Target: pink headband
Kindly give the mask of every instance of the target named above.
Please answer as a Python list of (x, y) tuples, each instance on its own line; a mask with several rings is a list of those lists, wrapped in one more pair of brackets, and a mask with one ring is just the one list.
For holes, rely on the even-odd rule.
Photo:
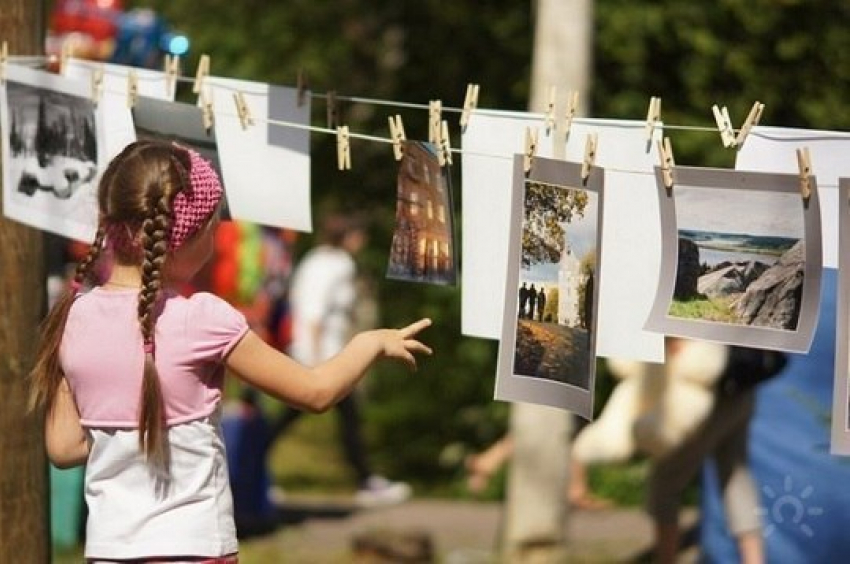
[(185, 149), (190, 157), (189, 184), (185, 189), (176, 195), (173, 205), (173, 220), (169, 240), (169, 249), (174, 250), (178, 248), (206, 222), (218, 205), (223, 195), (223, 189), (217, 174), (209, 162), (192, 149)]

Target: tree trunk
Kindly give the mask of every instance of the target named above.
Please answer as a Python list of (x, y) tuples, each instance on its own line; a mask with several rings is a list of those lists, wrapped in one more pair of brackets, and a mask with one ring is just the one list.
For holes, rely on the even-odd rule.
[[(508, 562), (529, 563), (561, 562), (567, 560), (567, 492), (570, 439), (572, 424), (571, 415), (560, 410), (528, 404), (517, 403), (512, 407), (510, 432), (514, 442), (514, 455), (511, 462), (507, 493), (507, 506), (502, 544), (504, 556)], [(558, 86), (561, 99), (565, 99), (567, 90), (579, 91), (579, 108), (587, 108), (591, 59), (592, 0), (537, 0), (536, 24), (529, 110), (539, 112), (545, 111), (550, 86)]]
[[(47, 492), (47, 468), (42, 439), (42, 418), (40, 414), (28, 414), (26, 375), (32, 363), (39, 322), (44, 312), (45, 278), (41, 232), (0, 217), (0, 561), (35, 563), (48, 563), (50, 556), (50, 543)], [(43, 2), (39, 0), (0, 0), (0, 40), (8, 41), (9, 53), (15, 55), (43, 53)]]

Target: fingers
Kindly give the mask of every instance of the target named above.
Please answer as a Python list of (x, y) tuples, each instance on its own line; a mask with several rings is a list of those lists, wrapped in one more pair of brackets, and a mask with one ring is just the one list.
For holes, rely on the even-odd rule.
[(399, 330), (403, 338), (407, 339), (417, 334), (421, 331), (433, 324), (429, 318), (423, 318)]
[(433, 352), (431, 348), (418, 341), (410, 339), (404, 341), (404, 346), (407, 351), (418, 354), (431, 355)]

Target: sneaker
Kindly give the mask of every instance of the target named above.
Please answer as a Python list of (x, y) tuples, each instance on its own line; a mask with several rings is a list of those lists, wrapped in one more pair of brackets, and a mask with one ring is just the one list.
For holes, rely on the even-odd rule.
[(286, 504), (286, 494), (283, 488), (278, 485), (274, 484), (268, 488), (267, 493), (269, 499), (273, 505), (280, 506)]
[(381, 476), (371, 476), (361, 487), (355, 495), (356, 504), (362, 507), (376, 507), (397, 504), (405, 501), (411, 497), (412, 493), (412, 489), (407, 483), (401, 482), (393, 482)]

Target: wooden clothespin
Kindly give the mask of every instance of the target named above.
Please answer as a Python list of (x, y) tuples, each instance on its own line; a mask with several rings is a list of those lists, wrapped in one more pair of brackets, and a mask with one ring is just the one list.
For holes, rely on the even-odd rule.
[(650, 100), (646, 121), (645, 131), (648, 143), (651, 143), (653, 138), (654, 129), (657, 127), (660, 120), (661, 102), (661, 98), (653, 96)]
[(348, 126), (337, 126), (337, 161), (339, 170), (350, 170), (351, 168), (350, 146), (349, 139), (349, 130)]
[(549, 135), (556, 125), (555, 110), (557, 95), (557, 86), (550, 86), (548, 94), (548, 100), (544, 117), (544, 123), (546, 131), (546, 135)]
[(138, 77), (135, 69), (129, 69), (127, 76), (127, 107), (131, 109), (134, 108), (138, 99)]
[(402, 121), (400, 115), (393, 116), (389, 116), (388, 120), (389, 122), (390, 135), (392, 140), (394, 157), (396, 161), (400, 161), (403, 157), (404, 153), (403, 143), (406, 139)]
[(102, 95), (103, 87), (104, 70), (102, 65), (99, 65), (92, 69), (91, 79), (92, 89), (92, 100), (95, 107), (97, 106)]
[(441, 114), (442, 108), (440, 100), (429, 101), (429, 142), (438, 146), (440, 138), (440, 132)]
[(246, 131), (249, 126), (254, 125), (254, 121), (244, 95), (240, 90), (233, 93), (235, 105), (242, 129)]
[(796, 150), (800, 182), (800, 189), (801, 195), (804, 200), (808, 200), (811, 195), (811, 173), (812, 169), (809, 148), (804, 146), (804, 148)]
[(70, 37), (63, 40), (60, 53), (59, 68), (59, 74), (64, 75), (67, 68), (67, 64), (68, 60), (71, 56), (73, 49), (75, 40)]
[(674, 184), (673, 173), (673, 168), (675, 165), (671, 142), (669, 137), (665, 137), (663, 141), (659, 140), (658, 143), (658, 150), (660, 161), (663, 182), (665, 187), (668, 191), (672, 189)]
[(164, 69), (165, 77), (166, 94), (170, 96), (174, 90), (180, 66), (179, 57), (180, 56), (174, 55), (175, 56), (167, 55), (165, 59)]
[(573, 91), (568, 96), (567, 101), (567, 105), (563, 127), (562, 135), (566, 138), (568, 138), (570, 133), (571, 125), (576, 113), (578, 105), (579, 95), (579, 91)]
[(752, 128), (758, 124), (765, 106), (763, 103), (756, 101), (752, 107), (744, 123), (740, 129), (736, 141), (736, 146), (740, 149), (746, 139)]
[(441, 131), (438, 155), (438, 160), (441, 167), (448, 165), (452, 165), (451, 149), (448, 125), (448, 121), (444, 120), (441, 123)]
[(6, 68), (8, 60), (8, 42), (3, 40), (1, 45), (0, 43), (0, 84), (5, 84), (5, 78)]
[(214, 124), (214, 114), (213, 109), (212, 94), (208, 93), (207, 88), (202, 88), (199, 93), (199, 103), (202, 113), (202, 117), (204, 129), (208, 132), (211, 130)]
[(531, 170), (533, 164), (533, 160), (537, 151), (538, 133), (536, 128), (532, 130), (530, 127), (526, 127), (525, 134), (525, 144), (523, 164), (524, 171), (527, 175)]
[(203, 89), (205, 78), (210, 74), (210, 58), (207, 54), (203, 54), (200, 58), (197, 69), (195, 80), (193, 86), (193, 93), (200, 95)]
[(299, 68), (297, 75), (297, 107), (302, 107), (305, 103), (307, 94), (306, 93), (309, 89), (308, 78), (305, 71)]
[(338, 125), (338, 114), (337, 93), (335, 90), (327, 91), (326, 97), (327, 123), (327, 128), (332, 129)]
[(467, 86), (463, 108), (460, 119), (460, 123), (461, 131), (464, 132), (469, 122), (471, 116), (471, 112), (477, 107), (479, 92), (479, 85), (470, 83)]
[(587, 138), (583, 162), (582, 163), (581, 175), (583, 183), (587, 182), (591, 170), (595, 164), (595, 160), (597, 148), (598, 135), (595, 133), (589, 133)]
[(724, 148), (728, 148), (735, 145), (735, 138), (734, 133), (729, 115), (728, 110), (725, 106), (721, 109), (715, 104), (712, 109)]

